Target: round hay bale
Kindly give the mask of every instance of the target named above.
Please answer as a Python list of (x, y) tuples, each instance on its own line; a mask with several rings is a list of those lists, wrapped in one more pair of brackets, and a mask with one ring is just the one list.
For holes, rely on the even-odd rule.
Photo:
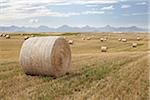
[(87, 37), (87, 40), (91, 40), (91, 38), (89, 37)]
[(73, 40), (69, 40), (68, 43), (72, 45), (73, 44)]
[(5, 37), (7, 35), (3, 33), (3, 35), (1, 36)]
[(120, 40), (123, 42), (127, 42), (127, 40), (128, 39), (124, 38)]
[(137, 46), (137, 43), (133, 43), (132, 46), (134, 48), (138, 47)]
[(101, 48), (101, 52), (107, 52), (107, 48), (108, 49), (106, 46), (102, 46)]
[(6, 39), (10, 39), (10, 35), (6, 35), (5, 37)]
[(1, 37), (4, 35), (1, 33), (0, 36)]
[(26, 40), (30, 38), (28, 36), (24, 36), (24, 40)]
[(63, 75), (67, 73), (70, 66), (71, 60), (71, 52), (70, 47), (66, 40), (64, 38), (56, 36), (51, 37), (51, 36), (47, 37), (36, 37), (30, 38), (24, 42), (22, 48), (21, 47), (20, 58), (20, 63), (23, 69), (26, 74), (37, 75), (42, 75), (58, 77)]
[(100, 38), (100, 41), (103, 42), (104, 40), (104, 38)]
[(140, 41), (142, 39), (139, 37), (137, 37), (137, 41)]
[(34, 37), (34, 35), (31, 35), (31, 37)]
[(85, 40), (85, 38), (82, 38), (82, 40)]
[(118, 41), (121, 41), (123, 39), (119, 38)]

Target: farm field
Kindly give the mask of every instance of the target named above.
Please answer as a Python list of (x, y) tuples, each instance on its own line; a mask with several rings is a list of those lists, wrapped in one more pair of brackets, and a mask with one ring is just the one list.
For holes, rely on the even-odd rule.
[[(24, 41), (24, 36), (19, 34), (10, 34), (11, 38), (6, 40), (4, 37), (0, 37), (0, 100), (62, 100), (148, 100), (149, 88), (149, 60), (150, 48), (148, 48), (149, 37), (148, 33), (66, 33), (68, 34), (62, 33), (56, 34), (58, 33), (41, 34), (37, 33), (32, 35), (37, 36), (54, 36), (56, 35), (61, 36), (65, 36), (67, 40), (73, 40), (75, 44), (70, 45), (72, 53), (72, 61), (70, 71), (70, 73), (58, 78), (56, 78), (45, 76), (32, 76), (24, 74), (19, 63), (19, 55), (22, 44)], [(108, 46), (108, 52), (101, 52), (101, 46)], [(120, 38), (127, 38), (127, 42), (121, 42), (117, 40)], [(109, 38), (103, 42), (99, 41), (101, 37), (105, 37)], [(135, 42), (139, 45), (135, 48), (132, 47), (132, 43), (136, 43)], [(91, 37), (91, 40), (82, 40), (83, 36), (84, 38)], [(142, 40), (138, 41), (135, 39), (139, 36)], [(32, 34), (28, 34), (29, 37)]]

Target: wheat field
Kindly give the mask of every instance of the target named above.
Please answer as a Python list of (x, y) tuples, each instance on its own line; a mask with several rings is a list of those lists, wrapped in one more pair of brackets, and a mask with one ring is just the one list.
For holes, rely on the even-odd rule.
[[(148, 33), (66, 33), (68, 34), (60, 33), (52, 33), (42, 34), (36, 33), (32, 35), (37, 36), (53, 36), (57, 35), (61, 36), (65, 36), (67, 40), (74, 40), (74, 44), (70, 45), (72, 53), (72, 62), (71, 67), (69, 73), (63, 76), (58, 78), (54, 78), (49, 76), (34, 76), (26, 75), (23, 71), (18, 61), (20, 49), (24, 41), (22, 33), (9, 33), (11, 37), (10, 39), (5, 39), (4, 37), (0, 37), (0, 100), (148, 100), (149, 88), (149, 52), (148, 44), (149, 38)], [(101, 52), (101, 46), (108, 46), (108, 52)], [(119, 42), (117, 38), (127, 38), (128, 42)], [(102, 42), (98, 39), (102, 37), (108, 37), (107, 41)], [(132, 48), (132, 43), (137, 42), (138, 44), (137, 48)], [(141, 41), (137, 41), (136, 39), (137, 35), (143, 39)], [(91, 37), (91, 40), (82, 40), (83, 36), (84, 38)], [(27, 34), (29, 37), (32, 34)]]

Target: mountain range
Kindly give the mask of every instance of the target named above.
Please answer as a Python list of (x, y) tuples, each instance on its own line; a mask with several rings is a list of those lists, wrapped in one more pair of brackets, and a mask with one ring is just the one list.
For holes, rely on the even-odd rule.
[(31, 27), (26, 27), (10, 26), (0, 26), (0, 32), (148, 32), (148, 29), (146, 29), (140, 28), (136, 26), (126, 27), (113, 27), (109, 25), (107, 25), (103, 27), (93, 27), (86, 25), (88, 26), (80, 27), (73, 27), (66, 25), (62, 25), (64, 26), (61, 26), (57, 28), (51, 28), (47, 26), (40, 26), (35, 28)]

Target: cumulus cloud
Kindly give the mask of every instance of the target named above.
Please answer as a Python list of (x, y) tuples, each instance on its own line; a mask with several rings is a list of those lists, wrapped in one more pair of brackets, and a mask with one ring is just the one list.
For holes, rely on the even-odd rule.
[(128, 5), (122, 5), (121, 8), (126, 9), (126, 8), (130, 8), (132, 6)]
[(101, 10), (113, 10), (114, 9), (113, 5), (110, 6), (101, 8)]

